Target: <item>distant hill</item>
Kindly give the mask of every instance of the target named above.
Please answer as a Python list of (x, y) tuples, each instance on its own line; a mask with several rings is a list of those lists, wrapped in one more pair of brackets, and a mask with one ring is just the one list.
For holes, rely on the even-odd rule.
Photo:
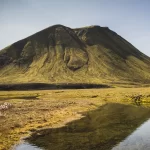
[(116, 33), (107, 28), (108, 27), (92, 26), (81, 28), (73, 29), (60, 25), (54, 25), (26, 38), (15, 43), (7, 47), (0, 51), (0, 83), (68, 83), (136, 83), (150, 83), (150, 58), (142, 53), (131, 44)]

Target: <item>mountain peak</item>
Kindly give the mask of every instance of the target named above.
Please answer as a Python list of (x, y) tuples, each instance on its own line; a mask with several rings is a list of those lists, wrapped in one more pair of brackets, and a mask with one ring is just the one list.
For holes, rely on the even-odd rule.
[(0, 72), (1, 82), (10, 82), (14, 83), (19, 82), (37, 82), (62, 83), (67, 82), (73, 83), (77, 82), (84, 83), (121, 82), (150, 82), (150, 58), (143, 54), (132, 45), (116, 33), (112, 31), (107, 27), (102, 27), (95, 25), (79, 28), (72, 29), (59, 24), (47, 28), (13, 44), (0, 51)]

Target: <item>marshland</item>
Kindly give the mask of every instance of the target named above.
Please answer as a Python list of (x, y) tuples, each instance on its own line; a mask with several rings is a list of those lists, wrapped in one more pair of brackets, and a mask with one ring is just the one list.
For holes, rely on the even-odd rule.
[[(0, 149), (2, 150), (15, 149), (22, 142), (27, 142), (42, 149), (60, 149), (64, 149), (64, 147), (69, 150), (69, 142), (72, 147), (72, 149), (78, 149), (76, 148), (85, 149), (91, 147), (99, 149), (111, 149), (122, 141), (150, 118), (150, 87), (134, 88), (121, 88), (94, 89), (70, 89), (48, 90), (14, 91), (0, 91), (0, 105), (8, 105), (7, 109), (1, 109), (0, 122)], [(90, 136), (92, 137), (91, 143), (87, 144)], [(74, 142), (77, 144), (72, 144)]]

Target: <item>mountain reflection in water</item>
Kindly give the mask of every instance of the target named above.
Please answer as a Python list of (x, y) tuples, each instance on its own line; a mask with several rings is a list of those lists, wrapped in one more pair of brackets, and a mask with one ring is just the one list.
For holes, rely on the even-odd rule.
[[(134, 106), (130, 105), (126, 105), (115, 103), (109, 103), (104, 105), (98, 109), (90, 112), (87, 112), (84, 117), (79, 120), (69, 123), (65, 126), (60, 128), (50, 129), (45, 129), (38, 131), (34, 132), (27, 140), (28, 144), (35, 145), (41, 149), (52, 150), (112, 150), (110, 149), (117, 150), (122, 150), (124, 145), (124, 141), (123, 140), (129, 136), (129, 140), (131, 135), (135, 132), (136, 134), (133, 136), (135, 140), (128, 142), (126, 149), (129, 149), (140, 140), (140, 137), (145, 136), (150, 139), (150, 129), (145, 126), (147, 130), (141, 129), (137, 135), (136, 130), (140, 129), (138, 127), (150, 118), (150, 109), (148, 108)], [(144, 143), (148, 141), (143, 140), (141, 144), (145, 145)], [(33, 150), (29, 145), (28, 150)], [(24, 149), (16, 149), (17, 150), (26, 150)]]

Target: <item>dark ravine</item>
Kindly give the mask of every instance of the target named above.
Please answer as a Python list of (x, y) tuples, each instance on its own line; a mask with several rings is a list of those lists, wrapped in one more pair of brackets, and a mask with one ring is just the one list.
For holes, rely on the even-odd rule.
[(91, 26), (82, 28), (74, 29), (69, 28), (62, 25), (55, 25), (45, 29), (35, 34), (17, 42), (7, 47), (0, 51), (0, 83), (31, 83), (29, 82), (40, 83), (38, 82), (47, 83), (95, 83), (113, 82), (129, 82), (150, 83), (150, 58), (142, 53), (131, 44), (124, 39), (116, 33), (106, 27), (95, 26)]

